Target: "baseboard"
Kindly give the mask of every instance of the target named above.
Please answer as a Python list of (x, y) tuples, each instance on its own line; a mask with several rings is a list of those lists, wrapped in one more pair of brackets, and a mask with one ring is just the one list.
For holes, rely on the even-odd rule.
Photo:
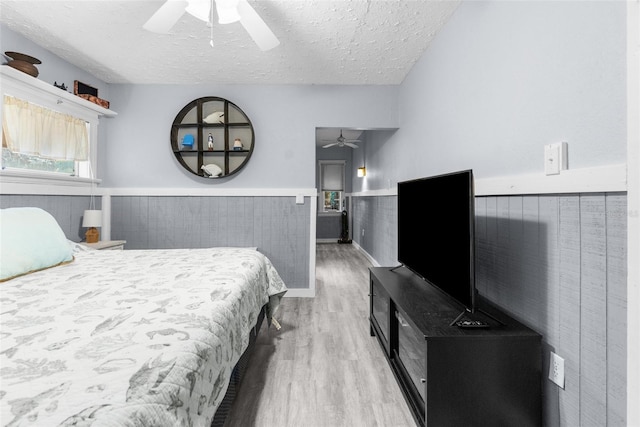
[(287, 298), (314, 298), (315, 296), (315, 290), (306, 288), (305, 289), (295, 288), (289, 288), (287, 292), (285, 293), (284, 297)]
[(356, 242), (354, 240), (352, 243), (354, 247), (355, 247), (371, 262), (374, 267), (380, 267), (381, 265), (365, 250)]
[(316, 239), (316, 243), (320, 244), (333, 243), (337, 243), (339, 239), (339, 237), (335, 237), (337, 238), (324, 238)]

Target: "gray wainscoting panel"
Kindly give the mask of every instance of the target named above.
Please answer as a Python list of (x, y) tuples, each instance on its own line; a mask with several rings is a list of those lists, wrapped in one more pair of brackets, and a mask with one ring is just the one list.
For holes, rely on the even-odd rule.
[[(544, 413), (545, 425), (596, 425), (625, 426), (626, 393), (626, 194), (612, 193), (577, 195), (486, 197), (476, 198), (477, 270), (478, 291), (542, 334), (545, 345), (543, 376), (545, 397)], [(565, 359), (565, 389), (560, 389), (547, 379), (550, 349)]]
[(393, 266), (398, 264), (397, 259), (397, 196), (386, 196), (374, 197), (369, 196), (365, 197), (352, 197), (352, 228), (351, 232), (353, 240), (374, 259), (381, 265)]
[(316, 221), (316, 239), (334, 239), (337, 241), (341, 237), (342, 227), (342, 215), (318, 215)]
[[(626, 370), (627, 308), (626, 193), (603, 193), (599, 194), (574, 194), (476, 197), (476, 285), (479, 292), (517, 318), (543, 335), (543, 365), (542, 369), (544, 426), (626, 426)], [(353, 239), (381, 265), (396, 266), (396, 232), (395, 197), (387, 196), (353, 197)], [(565, 389), (560, 388), (548, 380), (549, 350), (565, 359)]]
[(580, 313), (581, 340), (580, 347), (580, 368), (591, 375), (581, 377), (580, 397), (581, 407), (581, 425), (607, 425), (607, 367), (606, 349), (607, 341), (607, 324), (606, 320), (607, 306), (606, 282), (607, 270), (605, 195), (581, 196), (580, 205), (581, 240), (580, 245), (581, 258)]
[(112, 238), (126, 240), (126, 249), (194, 248), (231, 246), (236, 247), (256, 247), (271, 260), (288, 287), (292, 288), (309, 288), (310, 228), (310, 203), (307, 197), (304, 205), (295, 205), (295, 197), (262, 197), (148, 196), (112, 196)]
[(559, 282), (560, 288), (559, 299), (560, 307), (559, 340), (555, 347), (555, 352), (565, 359), (565, 390), (559, 394), (560, 408), (561, 425), (580, 425), (580, 383), (581, 379), (580, 370), (580, 252), (581, 245), (579, 197), (564, 196), (559, 198), (560, 208), (558, 237), (552, 236), (559, 240), (559, 259), (560, 269)]
[(627, 399), (626, 387), (627, 383), (627, 337), (628, 331), (627, 320), (627, 199), (625, 195), (618, 195), (608, 194), (605, 200), (606, 204), (605, 217), (607, 266), (606, 285), (606, 361), (607, 421), (609, 426), (621, 426), (626, 425)]
[[(82, 218), (85, 210), (90, 208), (90, 196), (47, 195), (0, 195), (0, 208), (21, 207), (37, 207), (43, 209), (51, 214), (57, 221), (68, 239), (77, 242), (84, 240), (86, 229), (82, 227)], [(96, 209), (101, 209), (101, 200), (98, 196), (95, 200)]]

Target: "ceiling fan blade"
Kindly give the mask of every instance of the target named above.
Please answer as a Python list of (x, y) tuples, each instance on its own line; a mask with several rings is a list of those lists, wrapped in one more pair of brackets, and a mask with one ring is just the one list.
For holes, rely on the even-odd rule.
[(238, 3), (238, 12), (241, 18), (240, 21), (242, 25), (254, 41), (262, 51), (267, 51), (281, 44), (277, 38), (262, 19), (248, 2), (247, 0), (240, 0)]
[(355, 144), (348, 142), (343, 143), (347, 146), (348, 146), (355, 149), (359, 148), (359, 146)]
[(324, 145), (323, 144), (322, 148), (328, 148), (336, 145), (339, 143), (332, 143)]
[(156, 33), (168, 33), (169, 31), (182, 16), (184, 14), (186, 6), (188, 5), (187, 1), (181, 0), (167, 0), (151, 17), (143, 26), (144, 29)]
[(359, 142), (361, 142), (361, 140), (349, 140), (345, 139), (344, 141), (345, 143), (348, 142), (354, 143)]

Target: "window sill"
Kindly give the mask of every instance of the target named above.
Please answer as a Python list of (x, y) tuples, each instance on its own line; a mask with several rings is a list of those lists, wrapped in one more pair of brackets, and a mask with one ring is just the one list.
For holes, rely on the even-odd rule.
[(63, 174), (40, 171), (25, 171), (18, 169), (8, 168), (0, 171), (0, 184), (2, 185), (1, 192), (4, 194), (24, 194), (28, 194), (31, 187), (38, 188), (56, 188), (65, 187), (90, 188), (95, 184), (100, 184), (101, 180), (97, 179), (76, 177), (77, 176), (68, 176)]
[(327, 212), (323, 211), (319, 211), (318, 214), (318, 216), (324, 216), (328, 217), (335, 216), (341, 216), (343, 212), (339, 211), (333, 211)]

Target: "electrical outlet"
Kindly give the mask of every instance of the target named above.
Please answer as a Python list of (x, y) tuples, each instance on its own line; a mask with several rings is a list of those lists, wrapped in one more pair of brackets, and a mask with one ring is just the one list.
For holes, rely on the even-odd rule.
[(565, 380), (564, 359), (553, 352), (550, 352), (549, 378), (553, 382), (559, 386), (564, 389), (565, 385)]

